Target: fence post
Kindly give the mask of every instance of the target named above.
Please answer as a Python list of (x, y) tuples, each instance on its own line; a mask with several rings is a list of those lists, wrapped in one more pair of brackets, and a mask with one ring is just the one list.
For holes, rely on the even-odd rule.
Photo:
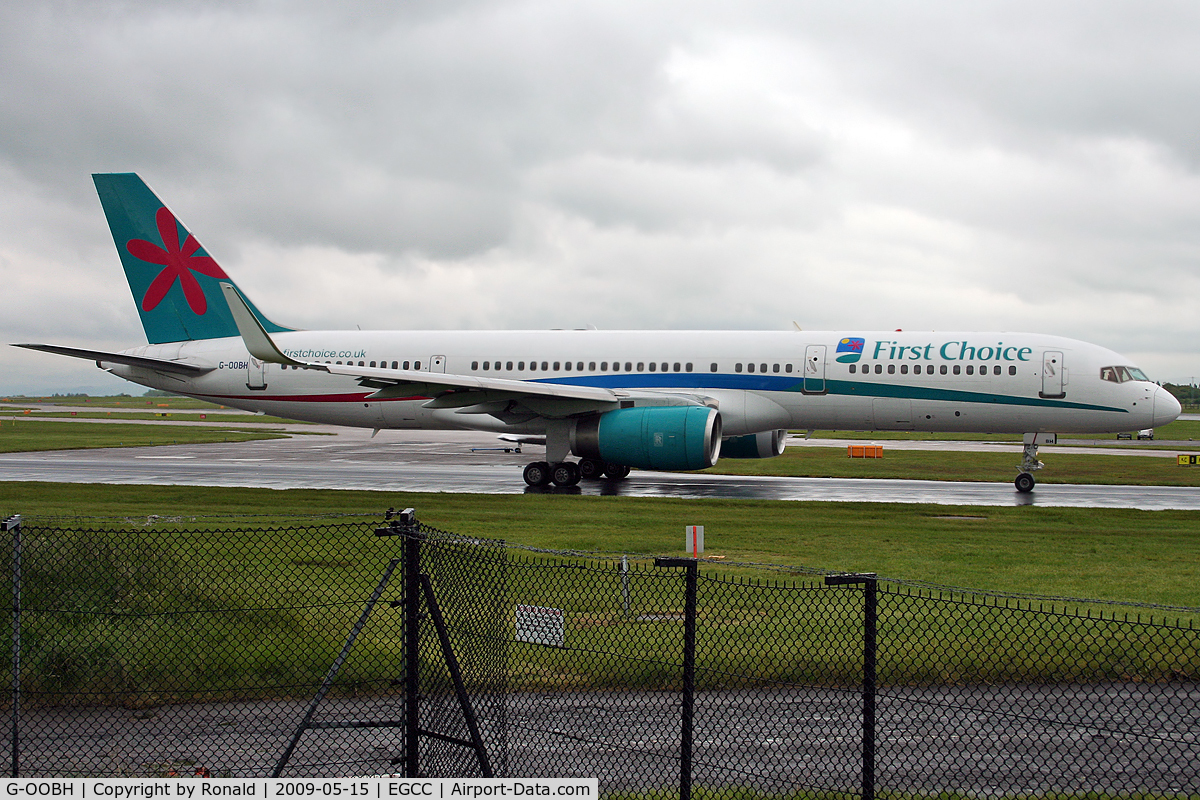
[(4, 531), (13, 533), (12, 580), (12, 644), (11, 665), (12, 671), (11, 690), (11, 777), (19, 778), (19, 720), (21, 685), (21, 535), (22, 516), (15, 514), (4, 521), (0, 526)]
[(421, 592), (420, 577), (420, 555), (422, 534), (414, 516), (408, 526), (403, 542), (404, 576), (404, 623), (405, 699), (404, 776), (411, 778), (419, 776), (419, 645)]
[(698, 562), (695, 558), (664, 557), (655, 559), (655, 567), (684, 567), (686, 571), (683, 678), (681, 737), (680, 800), (690, 800), (692, 784), (692, 756), (694, 715), (696, 628)]
[(861, 784), (863, 800), (875, 800), (875, 729), (876, 695), (877, 621), (877, 591), (878, 579), (875, 573), (828, 575), (824, 581), (827, 586), (850, 585), (862, 585), (864, 590), (863, 676), (862, 685), (862, 768)]

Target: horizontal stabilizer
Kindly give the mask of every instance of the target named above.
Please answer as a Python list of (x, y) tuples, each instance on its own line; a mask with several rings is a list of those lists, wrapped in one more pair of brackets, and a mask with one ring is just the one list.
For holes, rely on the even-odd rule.
[(503, 434), (497, 437), (499, 440), (521, 444), (525, 444), (546, 446), (546, 436), (519, 435), (515, 434)]
[(103, 362), (119, 364), (190, 376), (197, 376), (213, 371), (212, 366), (200, 366), (183, 362), (117, 353), (42, 344), (23, 343), (11, 345), (18, 347), (91, 360), (95, 361), (98, 366)]

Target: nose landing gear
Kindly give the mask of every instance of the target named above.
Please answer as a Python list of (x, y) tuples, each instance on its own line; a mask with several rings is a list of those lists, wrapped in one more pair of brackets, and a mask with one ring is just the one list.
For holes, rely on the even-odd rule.
[(1021, 463), (1017, 466), (1018, 474), (1014, 481), (1015, 489), (1021, 493), (1028, 493), (1032, 491), (1035, 485), (1035, 479), (1032, 473), (1043, 468), (1044, 464), (1037, 459), (1038, 445), (1043, 444), (1057, 444), (1057, 434), (1051, 433), (1025, 433), (1023, 439), (1023, 453)]

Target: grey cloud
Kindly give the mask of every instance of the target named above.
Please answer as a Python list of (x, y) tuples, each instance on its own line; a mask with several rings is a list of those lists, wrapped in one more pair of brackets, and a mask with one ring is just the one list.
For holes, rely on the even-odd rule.
[[(8, 338), (141, 339), (87, 172), (138, 170), (223, 263), (257, 287), (297, 282), (285, 291), (295, 319), (371, 327), (395, 325), (395, 308), (380, 287), (404, 296), (405, 326), (786, 327), (795, 317), (806, 326), (1036, 328), (1149, 351), (1157, 334), (1181, 349), (1177, 370), (1196, 356), (1190, 320), (1176, 320), (1180, 297), (1195, 296), (1200, 223), (1196, 136), (1200, 13), (1191, 4), (1045, 3), (611, 2), (173, 2), (48, 2), (0, 6), (0, 273), (35, 272), (55, 290), (20, 286), (37, 323), (4, 329)], [(326, 287), (322, 269), (341, 269), (336, 305), (305, 285)], [(440, 296), (413, 304), (412, 286)]]

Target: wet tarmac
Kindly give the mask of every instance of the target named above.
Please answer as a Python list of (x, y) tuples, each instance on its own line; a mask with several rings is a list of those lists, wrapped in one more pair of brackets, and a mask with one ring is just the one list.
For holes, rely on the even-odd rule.
[[(1014, 505), (1200, 510), (1200, 489), (1185, 487), (1151, 487), (1039, 484), (1030, 495), (1016, 492), (1011, 482), (967, 482), (818, 478), (760, 477), (634, 471), (626, 481), (582, 482), (578, 487), (530, 489), (520, 477), (524, 465), (541, 457), (542, 447), (527, 447), (524, 454), (483, 432), (384, 431), (372, 439), (368, 430), (297, 426), (299, 431), (335, 434), (253, 442), (6, 454), (0, 455), (0, 480), (124, 484), (353, 489), (386, 491), (503, 494), (536, 493), (661, 497), (908, 503), (990, 506)], [(1014, 452), (1018, 456), (1020, 445), (964, 442), (888, 442), (885, 446)], [(794, 446), (845, 446), (846, 440), (793, 442)], [(1175, 451), (1141, 449), (1140, 454), (1172, 458)], [(1105, 446), (1087, 449), (1127, 455), (1125, 450)]]

